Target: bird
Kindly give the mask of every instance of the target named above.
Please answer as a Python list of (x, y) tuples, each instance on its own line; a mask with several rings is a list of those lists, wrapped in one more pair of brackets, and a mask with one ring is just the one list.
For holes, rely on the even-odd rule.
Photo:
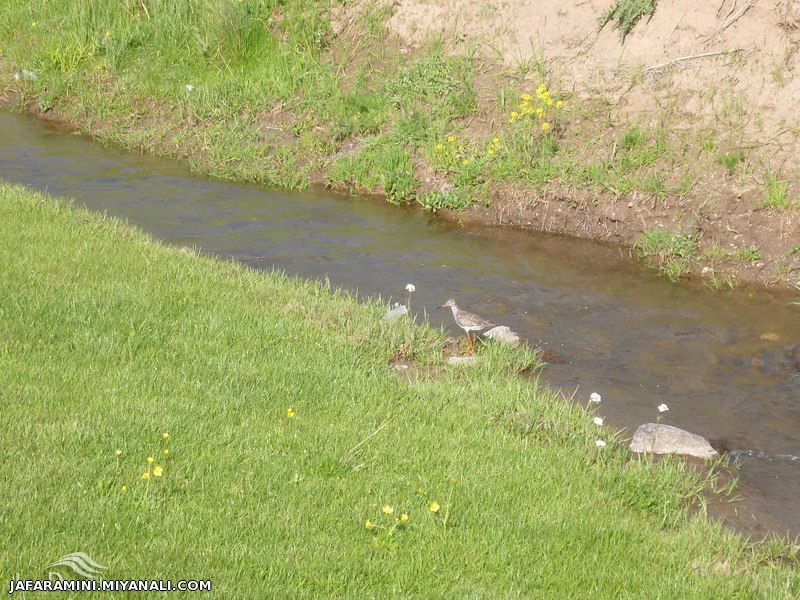
[(456, 324), (466, 332), (470, 350), (474, 350), (475, 344), (477, 339), (473, 332), (476, 332), (492, 326), (492, 323), (474, 314), (459, 309), (455, 300), (451, 298), (437, 308), (450, 308), (452, 312)]

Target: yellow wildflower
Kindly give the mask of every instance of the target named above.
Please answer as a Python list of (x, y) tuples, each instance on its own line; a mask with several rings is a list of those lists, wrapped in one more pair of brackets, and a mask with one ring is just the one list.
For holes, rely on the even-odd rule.
[(31, 24), (31, 27), (34, 28), (37, 26), (37, 22), (35, 21), (34, 20)]
[(143, 473), (141, 477), (143, 480), (147, 480), (150, 478), (150, 474), (149, 471), (147, 471)]
[(165, 448), (163, 451), (163, 453), (165, 456), (169, 454), (169, 449)]
[(495, 137), (492, 139), (492, 143), (496, 146), (499, 145), (501, 141), (499, 137)]
[(549, 131), (550, 127), (549, 123), (545, 122), (544, 121), (541, 125), (541, 128), (543, 132)]
[(116, 449), (114, 454), (118, 457), (122, 455), (122, 450), (118, 449)]
[(470, 161), (468, 159), (464, 159), (463, 161), (462, 159), (462, 165), (466, 166), (470, 164)]
[(382, 507), (382, 512), (388, 516), (389, 515), (393, 514), (394, 510), (393, 507), (389, 506), (390, 505), (386, 505)]
[(453, 143), (456, 141), (456, 137), (454, 135), (450, 135), (447, 139), (447, 142), (452, 144)]
[(295, 413), (294, 409), (290, 407), (290, 408), (287, 409), (286, 414), (287, 418), (290, 419), (294, 418), (295, 414)]
[(162, 439), (165, 441), (169, 439), (170, 436), (169, 433), (165, 432), (162, 435)]
[(403, 523), (407, 522), (409, 518), (408, 514), (404, 513), (402, 513), (399, 518), (400, 522), (404, 522)]
[(147, 457), (147, 462), (148, 464), (152, 464), (154, 461), (154, 457), (150, 456)]
[(519, 116), (518, 112), (516, 111), (512, 111), (511, 114), (511, 118), (512, 120), (516, 120)]
[(439, 142), (436, 146), (436, 151), (441, 151), (444, 149), (444, 145), (440, 143)]
[(488, 155), (490, 156), (494, 155), (495, 151), (493, 148), (489, 148), (487, 152)]
[(440, 505), (435, 501), (434, 501), (429, 504), (429, 511), (433, 513), (437, 513), (440, 509)]
[(127, 487), (127, 486), (123, 484), (120, 489), (121, 494), (122, 493), (126, 493), (128, 488)]
[(111, 34), (111, 32), (110, 31), (106, 31), (104, 35), (105, 38), (109, 38)]
[(520, 95), (520, 98), (525, 102), (530, 102), (531, 98), (530, 94), (529, 94), (525, 92)]
[(563, 107), (563, 102), (562, 100), (558, 100), (556, 103), (556, 107), (560, 109), (561, 108)]
[(157, 465), (156, 464), (153, 468), (153, 475), (156, 477), (161, 477), (163, 474), (163, 470), (161, 466)]
[(364, 527), (368, 530), (372, 528), (373, 526), (372, 522), (369, 520), (368, 519), (365, 523)]

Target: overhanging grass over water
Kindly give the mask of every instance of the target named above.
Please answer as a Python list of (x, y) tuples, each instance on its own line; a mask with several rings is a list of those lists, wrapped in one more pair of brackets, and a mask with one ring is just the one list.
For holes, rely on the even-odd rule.
[[(800, 592), (798, 573), (749, 552), (740, 538), (687, 513), (686, 502), (698, 495), (699, 483), (672, 460), (655, 467), (634, 459), (591, 424), (591, 417), (514, 374), (533, 360), (526, 352), (489, 347), (474, 370), (441, 369), (443, 337), (432, 329), (384, 321), (379, 304), (358, 304), (344, 294), (279, 274), (264, 274), (163, 246), (122, 224), (79, 211), (17, 186), (0, 186), (0, 385), (4, 409), (0, 516), (6, 541), (1, 552), (3, 573), (35, 577), (55, 558), (80, 549), (108, 567), (108, 578), (212, 578), (218, 593), (259, 597), (267, 593), (352, 596), (576, 594), (593, 590), (600, 596), (686, 597), (789, 597)], [(400, 351), (436, 375), (409, 382), (392, 375), (387, 362)], [(404, 526), (390, 529), (402, 512), (410, 515)], [(594, 445), (599, 435), (610, 442), (603, 450)], [(365, 529), (367, 519), (381, 527)]]
[[(65, 108), (65, 98), (74, 102), (70, 116), (84, 126), (102, 129), (102, 137), (127, 145), (164, 151), (170, 147), (191, 158), (198, 169), (218, 176), (241, 178), (294, 187), (306, 186), (312, 171), (336, 168), (337, 158), (331, 158), (346, 140), (366, 141), (380, 153), (356, 152), (367, 171), (360, 174), (340, 166), (334, 173), (348, 173), (337, 181), (383, 191), (393, 201), (411, 200), (418, 185), (409, 156), (412, 149), (441, 136), (455, 120), (475, 110), (474, 65), (470, 59), (448, 57), (436, 47), (409, 61), (389, 44), (375, 44), (387, 12), (375, 8), (349, 27), (333, 33), (335, 5), (325, 2), (247, 0), (242, 2), (127, 2), (123, 6), (91, 2), (26, 2), (6, 11), (0, 38), (13, 41), (6, 57), (13, 63), (30, 62), (41, 76), (32, 87), (44, 107)], [(148, 113), (156, 103), (159, 115)]]

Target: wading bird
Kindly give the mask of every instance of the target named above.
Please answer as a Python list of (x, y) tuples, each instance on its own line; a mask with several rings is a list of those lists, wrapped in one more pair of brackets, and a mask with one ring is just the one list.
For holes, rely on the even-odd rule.
[(450, 308), (452, 312), (456, 324), (466, 332), (470, 350), (473, 351), (477, 340), (476, 332), (492, 326), (493, 324), (474, 314), (459, 309), (455, 300), (451, 298), (438, 308)]

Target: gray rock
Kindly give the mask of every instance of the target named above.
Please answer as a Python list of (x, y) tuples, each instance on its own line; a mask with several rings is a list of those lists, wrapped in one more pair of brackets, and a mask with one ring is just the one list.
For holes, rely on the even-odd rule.
[(408, 313), (408, 308), (404, 305), (399, 305), (387, 311), (385, 315), (385, 318), (391, 321), (395, 321), (402, 317)]
[(447, 364), (455, 366), (458, 365), (471, 365), (476, 363), (476, 356), (451, 356), (446, 359)]
[(687, 455), (707, 460), (718, 457), (718, 452), (712, 448), (708, 441), (700, 436), (669, 425), (652, 423), (648, 423), (640, 426), (635, 432), (629, 448), (632, 452), (639, 453), (671, 454)]
[(515, 332), (511, 331), (509, 327), (505, 326), (497, 326), (485, 332), (484, 337), (503, 343), (514, 345), (520, 344), (520, 338)]

